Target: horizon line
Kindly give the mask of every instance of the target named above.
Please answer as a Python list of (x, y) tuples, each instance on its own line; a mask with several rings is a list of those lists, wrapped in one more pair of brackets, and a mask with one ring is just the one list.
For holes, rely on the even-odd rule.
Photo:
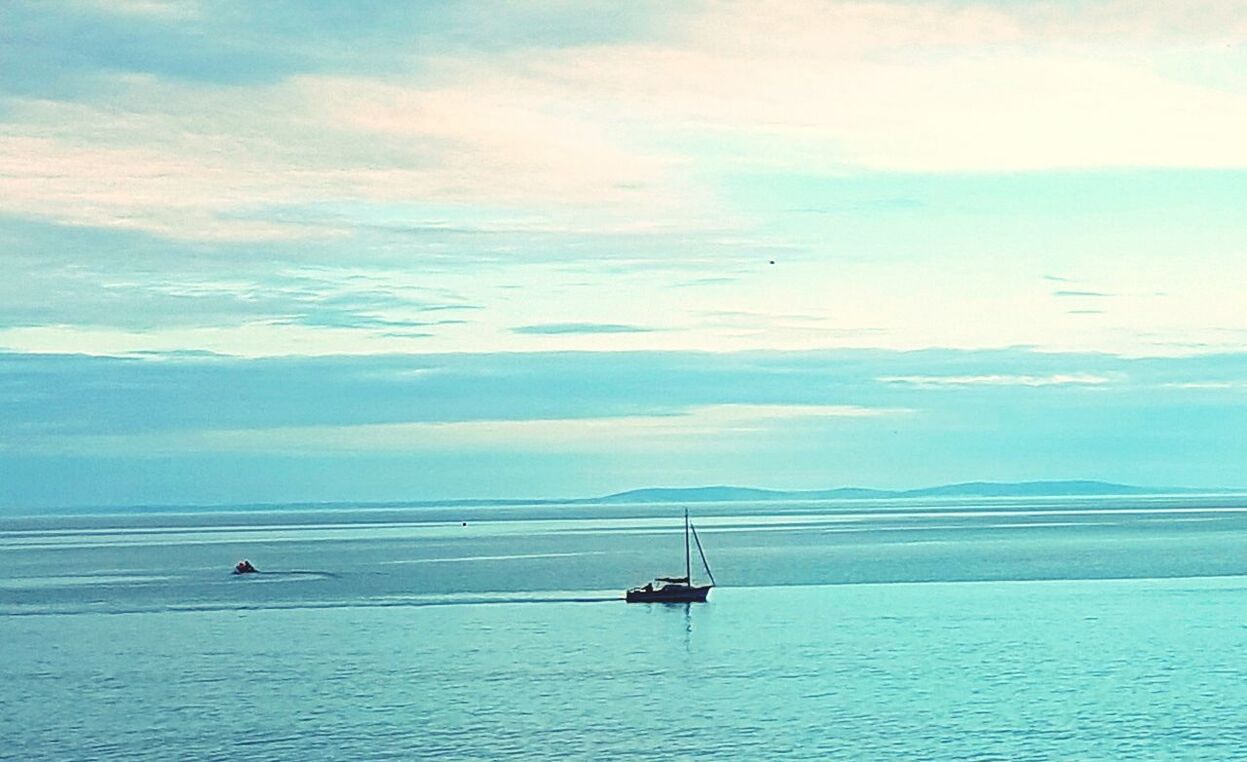
[[(1247, 487), (1191, 487), (1136, 485), (1092, 479), (1044, 479), (1017, 481), (972, 480), (895, 489), (852, 486), (799, 489), (782, 489), (719, 484), (682, 487), (647, 486), (587, 497), (483, 497), (356, 500), (349, 499), (270, 501), (218, 503), (125, 503), (57, 505), (28, 508), (0, 505), (0, 518), (36, 518), (41, 516), (62, 514), (103, 515), (119, 512), (129, 513), (146, 510), (164, 513), (191, 512), (195, 513), (240, 512), (250, 509), (283, 508), (354, 508), (359, 509), (465, 507), (616, 504), (607, 502), (613, 499), (646, 492), (692, 493), (713, 490), (726, 490), (780, 496), (799, 501), (801, 496), (841, 492), (871, 493), (867, 494), (805, 498), (809, 500), (850, 501), (889, 499), (1004, 499), (1009, 498), (1186, 496), (1247, 494)], [(1021, 494), (918, 494), (960, 487), (1037, 487), (1075, 484), (1122, 488), (1130, 492), (1093, 492), (1079, 493), (1061, 492)], [(636, 505), (680, 502), (676, 500), (634, 501)], [(699, 502), (747, 502), (747, 496), (739, 499), (703, 500)], [(32, 512), (8, 513), (12, 510)]]

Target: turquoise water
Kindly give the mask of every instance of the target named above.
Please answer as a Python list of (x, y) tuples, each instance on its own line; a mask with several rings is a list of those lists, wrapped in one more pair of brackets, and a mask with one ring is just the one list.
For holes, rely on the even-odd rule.
[[(315, 758), (482, 758), (572, 756), (586, 758), (1102, 759), (1151, 758), (1223, 759), (1247, 756), (1247, 606), (1247, 509), (1233, 498), (1098, 501), (697, 506), (698, 525), (720, 586), (704, 606), (628, 606), (617, 599), (624, 587), (681, 566), (682, 535), (672, 506), (234, 513), (0, 520), (0, 633), (5, 669), (0, 755), (26, 759)], [(245, 556), (267, 573), (233, 578), (228, 567)]]

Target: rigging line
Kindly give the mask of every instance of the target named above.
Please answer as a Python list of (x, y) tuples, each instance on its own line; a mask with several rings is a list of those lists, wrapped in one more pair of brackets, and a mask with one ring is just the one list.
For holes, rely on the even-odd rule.
[(692, 534), (697, 546), (704, 567), (710, 579), (712, 585), (717, 586), (715, 579), (706, 559), (699, 537), (694, 526), (690, 522), (690, 527), (692, 530)]

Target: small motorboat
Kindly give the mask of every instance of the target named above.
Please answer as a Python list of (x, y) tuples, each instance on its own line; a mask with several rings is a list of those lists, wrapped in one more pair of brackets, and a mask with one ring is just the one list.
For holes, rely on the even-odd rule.
[[(629, 603), (645, 602), (652, 603), (680, 603), (705, 602), (708, 594), (715, 583), (699, 539), (685, 510), (685, 536), (686, 574), (682, 577), (659, 577), (655, 580), (658, 584), (648, 583), (644, 586), (627, 590), (624, 599)], [(696, 543), (703, 566), (711, 582), (706, 585), (696, 585), (692, 583), (690, 533), (692, 538)]]
[(234, 566), (233, 574), (237, 575), (246, 574), (258, 573), (258, 571), (249, 560), (241, 560)]

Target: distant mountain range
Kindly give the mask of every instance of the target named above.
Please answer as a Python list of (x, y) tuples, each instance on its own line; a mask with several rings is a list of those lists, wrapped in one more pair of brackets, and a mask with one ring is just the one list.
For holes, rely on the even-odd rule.
[(687, 502), (775, 501), (844, 499), (884, 499), (950, 497), (1038, 497), (1164, 494), (1190, 494), (1232, 492), (1228, 490), (1164, 487), (1144, 487), (1096, 481), (1077, 480), (1073, 481), (1043, 481), (1000, 483), (992, 482), (969, 482), (906, 490), (882, 490), (851, 487), (819, 490), (785, 491), (726, 486), (714, 486), (687, 488), (651, 488), (637, 489), (579, 502), (614, 503)]
[[(204, 505), (69, 506), (44, 509), (28, 515), (106, 512), (164, 512), (285, 510), (442, 508), (507, 506), (618, 505), (653, 503), (758, 502), (779, 501), (930, 498), (1044, 497), (1162, 495), (1247, 495), (1246, 488), (1205, 488), (1147, 487), (1084, 480), (1080, 481), (970, 482), (907, 490), (885, 490), (847, 487), (834, 489), (789, 491), (727, 486), (712, 486), (685, 488), (643, 488), (597, 497), (573, 499), (548, 498), (412, 500), (377, 502), (317, 502)], [(21, 515), (6, 511), (0, 507), (0, 515)]]

